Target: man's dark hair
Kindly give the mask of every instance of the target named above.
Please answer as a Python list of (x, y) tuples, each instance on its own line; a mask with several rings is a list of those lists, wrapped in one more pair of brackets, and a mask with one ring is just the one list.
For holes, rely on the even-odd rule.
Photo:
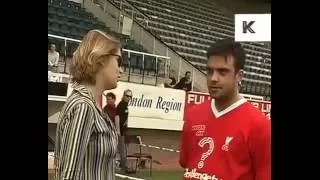
[(243, 48), (239, 42), (235, 42), (233, 39), (227, 38), (228, 39), (224, 39), (216, 41), (215, 43), (211, 45), (207, 51), (207, 56), (208, 60), (211, 56), (225, 56), (226, 60), (228, 55), (232, 55), (234, 58), (234, 66), (236, 70), (242, 69), (244, 68), (245, 60), (246, 57), (245, 52)]
[(186, 71), (185, 76), (189, 73), (190, 74), (192, 73), (190, 71)]
[(110, 92), (106, 94), (106, 97), (111, 97), (112, 99), (116, 99), (116, 97), (114, 93)]

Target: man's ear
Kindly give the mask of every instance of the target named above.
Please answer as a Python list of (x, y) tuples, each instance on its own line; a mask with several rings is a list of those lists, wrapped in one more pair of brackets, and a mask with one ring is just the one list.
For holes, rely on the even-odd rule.
[(236, 79), (238, 80), (236, 80), (240, 89), (242, 86), (241, 82), (244, 75), (244, 71), (243, 70), (239, 70), (237, 74), (236, 75)]
[(237, 81), (241, 81), (244, 75), (244, 70), (240, 69), (240, 71), (239, 69), (236, 75)]

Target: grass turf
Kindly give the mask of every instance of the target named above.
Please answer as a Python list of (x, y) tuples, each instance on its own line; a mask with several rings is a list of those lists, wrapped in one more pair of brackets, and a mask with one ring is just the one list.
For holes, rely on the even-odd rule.
[[(138, 172), (135, 174), (129, 174), (126, 176), (136, 177), (148, 180), (181, 180), (183, 176), (183, 171), (153, 171), (152, 173), (152, 177), (149, 176), (148, 172)], [(116, 180), (124, 180), (126, 179), (116, 177)]]

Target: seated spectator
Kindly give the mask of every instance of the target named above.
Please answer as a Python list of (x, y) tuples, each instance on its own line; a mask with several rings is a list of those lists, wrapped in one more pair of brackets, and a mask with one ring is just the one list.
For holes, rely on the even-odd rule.
[(181, 78), (179, 82), (174, 86), (175, 89), (179, 89), (187, 91), (191, 91), (192, 83), (191, 78), (190, 80), (191, 74), (190, 70), (189, 72), (188, 70), (185, 74), (185, 77)]
[(56, 71), (58, 66), (59, 60), (59, 54), (56, 50), (56, 48), (55, 44), (51, 43), (50, 45), (50, 49), (48, 51), (48, 67), (50, 71)]

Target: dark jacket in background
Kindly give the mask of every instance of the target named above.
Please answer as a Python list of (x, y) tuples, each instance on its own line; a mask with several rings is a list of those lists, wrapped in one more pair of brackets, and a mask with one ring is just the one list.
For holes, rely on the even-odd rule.
[(128, 127), (128, 103), (123, 101), (120, 101), (116, 109), (116, 114), (119, 115), (120, 123), (120, 132), (121, 136), (127, 135), (126, 134)]
[(182, 77), (184, 78), (181, 78), (179, 82), (174, 86), (174, 89), (185, 89), (187, 91), (191, 91), (192, 82), (191, 81), (188, 83), (186, 82), (188, 82), (186, 77)]

